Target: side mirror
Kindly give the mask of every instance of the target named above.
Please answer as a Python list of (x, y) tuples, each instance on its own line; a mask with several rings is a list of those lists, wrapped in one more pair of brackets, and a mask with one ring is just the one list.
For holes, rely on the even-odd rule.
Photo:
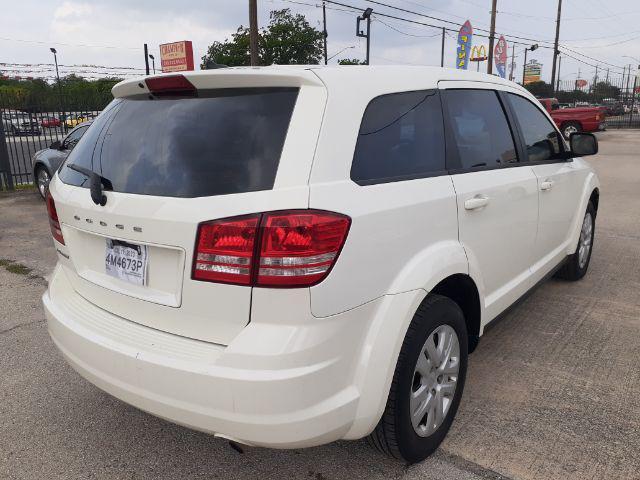
[(50, 146), (48, 147), (51, 149), (55, 149), (60, 150), (62, 149), (61, 142), (57, 140), (53, 142), (52, 142)]
[(570, 136), (570, 145), (573, 156), (586, 156), (593, 155), (598, 153), (598, 141), (594, 134), (581, 132), (573, 132)]

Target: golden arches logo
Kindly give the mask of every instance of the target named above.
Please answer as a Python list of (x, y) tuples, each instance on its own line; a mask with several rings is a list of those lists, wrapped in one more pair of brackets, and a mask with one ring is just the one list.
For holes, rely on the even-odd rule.
[(487, 59), (487, 54), (486, 49), (484, 45), (477, 46), (473, 45), (471, 52), (471, 56), (470, 60), (473, 61), (482, 61)]

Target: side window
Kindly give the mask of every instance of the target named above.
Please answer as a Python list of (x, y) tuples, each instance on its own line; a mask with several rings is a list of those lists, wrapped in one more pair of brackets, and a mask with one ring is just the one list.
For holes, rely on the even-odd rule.
[(480, 167), (495, 167), (513, 163), (518, 161), (513, 136), (501, 104), (495, 92), (491, 90), (470, 90), (449, 90), (444, 92), (446, 99), (445, 103), (453, 138), (458, 151), (459, 163), (458, 168), (465, 169)]
[(507, 96), (518, 122), (524, 138), (529, 161), (537, 162), (551, 160), (562, 160), (563, 144), (559, 134), (555, 128), (543, 113), (532, 102), (527, 99), (517, 95), (509, 93)]
[(86, 127), (81, 127), (77, 129), (72, 132), (65, 138), (63, 143), (65, 148), (69, 150), (72, 150), (87, 130), (88, 126), (84, 126)]
[(361, 124), (351, 170), (351, 179), (361, 185), (380, 183), (423, 177), (445, 171), (445, 140), (440, 99), (436, 90), (426, 90), (383, 95), (372, 100), (366, 108)]

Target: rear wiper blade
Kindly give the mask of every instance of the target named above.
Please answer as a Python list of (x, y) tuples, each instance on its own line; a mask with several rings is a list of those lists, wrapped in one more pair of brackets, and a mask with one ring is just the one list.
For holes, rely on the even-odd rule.
[(91, 170), (74, 164), (68, 164), (67, 167), (84, 175), (89, 178), (90, 184), (90, 189), (91, 197), (94, 203), (102, 206), (106, 205), (107, 199), (106, 195), (103, 194), (103, 187), (107, 190), (113, 190), (112, 182)]

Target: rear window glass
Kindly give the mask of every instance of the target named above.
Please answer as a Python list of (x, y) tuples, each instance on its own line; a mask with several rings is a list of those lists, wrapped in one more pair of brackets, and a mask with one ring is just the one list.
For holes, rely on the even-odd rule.
[[(200, 91), (197, 98), (173, 98), (150, 100), (146, 98), (125, 98), (116, 106), (109, 119), (100, 123), (102, 132), (94, 134), (91, 168), (112, 182), (114, 191), (128, 193), (174, 197), (200, 197), (273, 189), (281, 153), (298, 93), (298, 88), (244, 88)], [(63, 181), (77, 185), (89, 183), (69, 169), (63, 169), (60, 175)], [(77, 152), (89, 153), (88, 149), (75, 148), (66, 163), (88, 163)], [(79, 147), (84, 143), (84, 137), (80, 142)]]

